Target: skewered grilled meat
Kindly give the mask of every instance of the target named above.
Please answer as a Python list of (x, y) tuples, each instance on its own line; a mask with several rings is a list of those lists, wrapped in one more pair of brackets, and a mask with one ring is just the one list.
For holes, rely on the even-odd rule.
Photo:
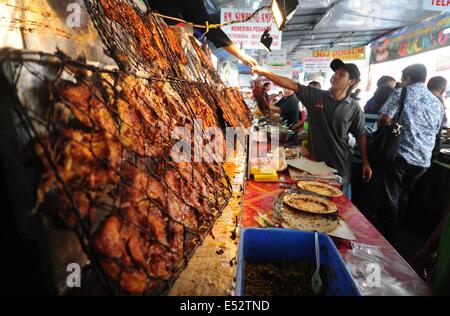
[(82, 84), (75, 84), (69, 81), (61, 81), (57, 88), (57, 94), (68, 107), (72, 113), (81, 123), (90, 128), (98, 125), (113, 135), (118, 135), (117, 126), (110, 113), (101, 98), (102, 98), (100, 94), (94, 85)]
[[(131, 43), (136, 43), (136, 47), (129, 49), (129, 42), (111, 47), (111, 43), (121, 42), (124, 35), (111, 27), (107, 19), (94, 19), (97, 23), (99, 32), (103, 35), (105, 44), (113, 50), (116, 56), (112, 56), (120, 66), (123, 62), (119, 55), (123, 55), (129, 58), (137, 54), (145, 58), (136, 61), (140, 66), (136, 68), (151, 73), (160, 73), (163, 77), (166, 75), (192, 79), (199, 82), (208, 83), (206, 90), (211, 90), (215, 100), (209, 107), (213, 110), (214, 116), (218, 115), (217, 108), (223, 113), (223, 117), (229, 126), (247, 128), (251, 124), (249, 111), (242, 98), (236, 91), (226, 90), (210, 59), (210, 53), (200, 46), (195, 38), (191, 37), (189, 45), (195, 52), (188, 52), (189, 62), (181, 46), (179, 36), (161, 20), (151, 15), (139, 15), (127, 1), (109, 0), (99, 0), (108, 19), (121, 25), (123, 30), (126, 34), (125, 38), (129, 39)], [(193, 91), (189, 94), (196, 100), (202, 100), (208, 92), (198, 92)], [(148, 60), (156, 60), (156, 68), (147, 64)], [(101, 14), (100, 11), (91, 10), (91, 14)], [(167, 92), (172, 89), (163, 89)], [(199, 106), (195, 104), (194, 110)], [(88, 0), (88, 3), (96, 1)], [(212, 120), (208, 116), (207, 121)], [(220, 93), (225, 90), (224, 94)]]
[(159, 52), (163, 51), (164, 49), (160, 36), (156, 28), (150, 29), (139, 16), (131, 7), (131, 6), (124, 1), (112, 0), (99, 0), (100, 4), (103, 8), (103, 11), (107, 18), (117, 23), (120, 27), (130, 34), (132, 34), (138, 47), (136, 47), (143, 58), (149, 61), (155, 61), (160, 69), (165, 70), (169, 67), (167, 60), (160, 58)]
[[(159, 82), (149, 85), (144, 81), (128, 75), (116, 78), (114, 89), (106, 87), (108, 80), (72, 68), (79, 79), (77, 83), (62, 81), (54, 86), (55, 101), (59, 107), (66, 107), (75, 119), (82, 124), (83, 129), (59, 128), (56, 134), (47, 136), (43, 145), (47, 149), (60, 177), (59, 181), (41, 146), (37, 148), (47, 171), (44, 176), (38, 192), (41, 209), (47, 210), (64, 220), (71, 228), (80, 225), (80, 220), (92, 223), (105, 216), (103, 223), (99, 228), (91, 227), (94, 232), (93, 243), (106, 273), (129, 293), (158, 293), (166, 282), (173, 279), (185, 262), (186, 251), (192, 251), (193, 246), (210, 227), (230, 193), (223, 167), (212, 159), (204, 162), (175, 163), (168, 155), (175, 141), (169, 138), (175, 127), (185, 127), (193, 133), (194, 119), (203, 119), (199, 130), (219, 126), (218, 119), (209, 103), (212, 97), (199, 88), (189, 89), (165, 82)], [(203, 156), (207, 158), (215, 154), (214, 149), (204, 149)], [(219, 132), (216, 136), (220, 147), (224, 146), (223, 134)], [(187, 231), (194, 239), (184, 239)]]
[(226, 89), (225, 92), (225, 99), (229, 101), (229, 105), (231, 108), (235, 113), (239, 119), (242, 128), (248, 128), (251, 126), (252, 122), (250, 113), (245, 103), (242, 98), (242, 97), (238, 91), (234, 89)]
[[(107, 189), (117, 185), (120, 180), (116, 170), (121, 162), (122, 146), (107, 133), (95, 133), (91, 134), (75, 130), (62, 129), (52, 148), (48, 146), (47, 148), (52, 150), (50, 154), (58, 169), (58, 173), (67, 188), (72, 192), (74, 202), (79, 211), (80, 218), (90, 215), (91, 219), (95, 217), (94, 211), (91, 202), (102, 196)], [(39, 185), (37, 203), (42, 203), (47, 195), (54, 200), (51, 204), (59, 207), (49, 207), (56, 210), (58, 216), (73, 227), (77, 222), (77, 217), (63, 188), (48, 164), (47, 158), (41, 145), (37, 145), (37, 152), (46, 166), (47, 171)]]
[[(46, 132), (36, 149), (46, 171), (39, 187), (37, 203), (41, 210), (54, 214), (72, 228), (86, 223), (91, 233), (88, 239), (107, 276), (116, 282), (120, 288), (131, 294), (161, 294), (181, 271), (192, 252), (205, 236), (231, 195), (229, 180), (221, 164), (214, 159), (225, 146), (224, 135), (220, 130), (227, 126), (248, 128), (250, 121), (249, 112), (239, 94), (234, 90), (225, 88), (205, 51), (192, 38), (189, 44), (196, 50), (185, 53), (177, 33), (152, 15), (143, 15), (134, 10), (129, 1), (109, 0), (86, 0), (95, 24), (111, 54), (122, 70), (141, 70), (154, 76), (149, 81), (127, 72), (108, 73), (92, 68), (88, 71), (77, 63), (61, 69), (73, 77), (72, 81), (59, 79), (54, 84), (50, 84), (54, 109), (68, 114), (62, 123), (57, 116), (49, 114)], [(203, 148), (203, 161), (176, 163), (169, 154), (177, 140), (170, 137), (176, 127), (185, 127), (191, 134), (198, 129), (203, 135), (208, 128), (220, 129), (211, 139), (192, 139), (188, 141), (191, 148), (215, 140), (218, 146)], [(201, 120), (201, 124), (194, 128), (195, 120)], [(187, 78), (193, 82), (182, 81)]]
[[(111, 0), (101, 0), (100, 2), (104, 10), (103, 11), (109, 19), (117, 23), (127, 32), (132, 34), (134, 41), (137, 45), (136, 49), (136, 53), (141, 54), (142, 59), (155, 61), (159, 69), (165, 71), (171, 66), (167, 58), (164, 58), (164, 52), (170, 51), (181, 65), (186, 65), (188, 61), (184, 52), (181, 46), (179, 36), (169, 27), (165, 23), (161, 22), (161, 27), (158, 29), (155, 24), (156, 20), (153, 18), (148, 18), (144, 21), (129, 4), (123, 1)], [(120, 53), (115, 56), (125, 62)]]
[[(181, 45), (181, 40), (180, 38), (181, 34), (180, 34), (166, 25), (162, 24), (163, 29), (164, 27), (164, 32), (165, 38), (167, 41), (172, 51), (176, 54), (176, 58), (177, 58), (180, 65), (185, 65), (188, 63), (187, 58), (185, 54)], [(165, 48), (164, 50), (161, 51), (165, 51)]]
[(262, 82), (259, 80), (255, 80), (253, 84), (252, 85), (253, 94), (257, 103), (257, 105), (262, 114), (266, 116), (270, 116), (270, 107), (269, 103), (270, 103), (268, 96), (264, 89)]
[(182, 251), (179, 247), (183, 245), (183, 226), (175, 224), (170, 225), (166, 228), (171, 232), (168, 235), (169, 247), (152, 240), (151, 235), (147, 232), (142, 232), (135, 226), (118, 215), (115, 214), (110, 216), (96, 233), (94, 237), (94, 244), (96, 248), (103, 256), (101, 260), (102, 265), (108, 274), (114, 279), (128, 292), (132, 294), (143, 294), (148, 288), (148, 280), (157, 279), (168, 280), (171, 274), (176, 271), (175, 267), (182, 264)]

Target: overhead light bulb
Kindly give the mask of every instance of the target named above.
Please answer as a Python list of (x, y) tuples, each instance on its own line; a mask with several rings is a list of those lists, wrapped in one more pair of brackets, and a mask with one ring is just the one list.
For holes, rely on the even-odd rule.
[(271, 8), (274, 20), (279, 30), (282, 30), (287, 22), (293, 17), (298, 6), (299, 2), (298, 0), (273, 0), (272, 3)]

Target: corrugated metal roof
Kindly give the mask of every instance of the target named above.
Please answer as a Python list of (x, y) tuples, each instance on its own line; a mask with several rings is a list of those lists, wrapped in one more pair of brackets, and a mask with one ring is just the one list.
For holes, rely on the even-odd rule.
[[(437, 14), (437, 12), (422, 10), (422, 0), (341, 0), (300, 0), (300, 4), (293, 18), (287, 24), (283, 34), (283, 45), (289, 47), (289, 52), (292, 57), (298, 49), (323, 49), (353, 47), (367, 44), (379, 37), (401, 27), (418, 23), (423, 20)], [(251, 1), (247, 0), (205, 0), (208, 9), (216, 18), (220, 18), (220, 7), (228, 7), (254, 9), (272, 2), (268, 0)], [(296, 45), (291, 44), (296, 41)]]

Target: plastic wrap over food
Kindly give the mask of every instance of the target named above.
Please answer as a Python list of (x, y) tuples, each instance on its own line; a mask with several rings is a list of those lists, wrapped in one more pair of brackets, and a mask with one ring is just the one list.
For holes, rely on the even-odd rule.
[(346, 264), (350, 271), (358, 287), (363, 295), (378, 296), (404, 296), (423, 295), (430, 294), (430, 291), (424, 282), (418, 281), (414, 271), (407, 265), (400, 265), (392, 264), (393, 261), (389, 259), (389, 256), (384, 253), (380, 247), (366, 244), (351, 242), (352, 247), (347, 253), (345, 257)]
[(329, 29), (346, 31), (359, 30), (387, 29), (396, 28), (416, 23), (421, 21), (436, 14), (436, 12), (428, 11), (422, 9), (422, 0), (399, 0), (394, 2), (389, 0), (377, 1), (372, 0), (368, 1), (360, 0), (342, 0), (323, 17), (321, 21), (317, 24), (316, 29)]

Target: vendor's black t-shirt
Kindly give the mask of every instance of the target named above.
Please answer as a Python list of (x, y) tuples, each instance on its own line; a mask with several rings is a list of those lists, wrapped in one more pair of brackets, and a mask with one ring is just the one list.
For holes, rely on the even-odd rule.
[(338, 170), (339, 175), (346, 177), (351, 177), (352, 154), (352, 150), (349, 144), (349, 132), (357, 139), (364, 133), (364, 116), (358, 102), (349, 97), (341, 101), (336, 101), (331, 92), (299, 85), (298, 99), (304, 104), (308, 111), (309, 133), (309, 149), (311, 153), (317, 161), (323, 161), (329, 166)]
[(280, 108), (282, 118), (286, 121), (288, 126), (295, 124), (299, 121), (299, 101), (295, 94), (292, 95), (288, 97), (284, 97), (275, 105)]
[[(211, 24), (213, 22), (206, 9), (202, 0), (145, 0), (152, 10), (164, 15), (177, 18), (200, 25), (205, 25), (207, 20)], [(220, 28), (208, 30), (210, 31), (205, 35), (217, 48), (226, 47), (233, 43), (225, 33)], [(171, 25), (180, 23), (167, 19), (166, 22)], [(205, 32), (203, 28), (202, 32)]]

